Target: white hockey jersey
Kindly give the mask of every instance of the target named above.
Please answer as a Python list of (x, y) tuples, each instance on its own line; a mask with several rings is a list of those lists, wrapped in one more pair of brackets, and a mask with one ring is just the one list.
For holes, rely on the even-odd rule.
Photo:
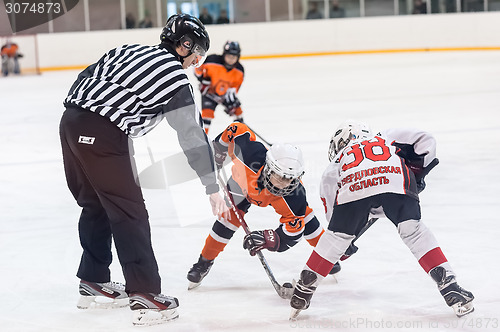
[(409, 182), (414, 180), (404, 162), (396, 153), (400, 149), (396, 145), (400, 146), (409, 145), (417, 155), (423, 155), (423, 167), (427, 166), (436, 156), (436, 142), (432, 135), (422, 131), (410, 129), (390, 129), (371, 138), (362, 140), (353, 140), (342, 150), (336, 155), (323, 174), (320, 185), (320, 195), (325, 207), (327, 220), (331, 219), (334, 206), (362, 199), (382, 193), (391, 193), (404, 194), (419, 197), (413, 189), (416, 185)]

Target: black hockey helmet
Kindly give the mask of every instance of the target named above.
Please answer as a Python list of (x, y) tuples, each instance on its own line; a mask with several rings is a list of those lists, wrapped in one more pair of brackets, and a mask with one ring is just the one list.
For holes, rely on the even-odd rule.
[(180, 43), (181, 44), (193, 52), (204, 56), (210, 47), (210, 38), (202, 22), (197, 18), (188, 14), (175, 14), (170, 17), (162, 31), (160, 37), (162, 43), (166, 42), (166, 43), (170, 42), (174, 44)]
[(224, 46), (223, 49), (223, 55), (228, 54), (236, 55), (239, 59), (241, 53), (241, 49), (239, 43), (236, 41), (227, 41)]

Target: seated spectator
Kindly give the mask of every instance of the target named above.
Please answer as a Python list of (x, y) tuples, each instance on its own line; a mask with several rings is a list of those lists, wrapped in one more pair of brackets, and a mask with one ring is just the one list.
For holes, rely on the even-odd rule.
[(419, 0), (415, 0), (414, 3), (414, 8), (412, 14), (426, 14), (427, 12), (427, 5), (425, 1)]
[(127, 13), (125, 20), (126, 22), (126, 29), (134, 29), (136, 24), (136, 21), (134, 15), (131, 13)]
[(146, 15), (142, 21), (140, 22), (138, 27), (141, 28), (149, 28), (153, 27), (153, 24), (151, 19), (149, 15)]
[(318, 9), (318, 3), (316, 2), (310, 2), (310, 9), (307, 14), (306, 17), (306, 19), (320, 19), (324, 17)]
[(218, 24), (226, 24), (230, 23), (229, 19), (227, 15), (227, 11), (224, 9), (223, 8), (220, 12), (220, 16), (218, 18), (216, 22)]
[(345, 9), (341, 7), (340, 6), (338, 0), (333, 0), (331, 5), (330, 14), (329, 18), (341, 18), (345, 17)]
[(205, 25), (209, 24), (213, 24), (213, 19), (211, 15), (209, 13), (207, 8), (205, 7), (203, 7), (202, 12), (199, 17), (200, 21)]

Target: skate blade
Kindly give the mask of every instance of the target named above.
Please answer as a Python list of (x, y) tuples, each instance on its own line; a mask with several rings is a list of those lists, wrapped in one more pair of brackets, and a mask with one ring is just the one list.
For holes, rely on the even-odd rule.
[(114, 309), (121, 308), (129, 306), (129, 297), (118, 299), (114, 299), (102, 296), (81, 296), (77, 304), (77, 309)]
[(452, 306), (453, 309), (458, 317), (462, 317), (474, 311), (474, 309), (472, 301), (465, 304), (462, 304), (458, 303)]
[(290, 314), (289, 320), (295, 321), (297, 318), (299, 314), (299, 313), (303, 310), (299, 309), (292, 308)]
[(148, 326), (162, 324), (172, 320), (178, 319), (179, 315), (175, 308), (173, 309), (168, 309), (159, 311), (154, 309), (148, 309), (134, 310), (133, 313), (132, 324), (138, 326)]
[(199, 283), (190, 282), (188, 286), (188, 290), (191, 290), (196, 288), (200, 286), (201, 284), (201, 282)]

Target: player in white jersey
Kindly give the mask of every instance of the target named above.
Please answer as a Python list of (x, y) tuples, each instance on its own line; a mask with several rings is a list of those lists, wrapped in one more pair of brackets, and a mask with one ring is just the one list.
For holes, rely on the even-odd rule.
[(360, 233), (371, 217), (387, 217), (397, 228), (399, 235), (418, 261), (421, 266), (436, 282), (439, 290), (448, 305), (452, 307), (459, 318), (473, 311), (473, 294), (457, 285), (454, 273), (431, 231), (422, 223), (418, 193), (425, 188), (424, 178), (437, 163), (435, 139), (429, 133), (413, 130), (389, 130), (381, 134), (372, 135), (368, 126), (354, 121), (348, 121), (339, 127), (331, 138), (329, 153), (330, 162), (321, 179), (320, 192), (329, 223), (328, 229), (320, 239), (304, 268), (297, 283), (290, 303), (292, 307), (291, 319), (295, 319), (300, 311), (308, 308), (314, 292), (321, 281), (346, 251)]

